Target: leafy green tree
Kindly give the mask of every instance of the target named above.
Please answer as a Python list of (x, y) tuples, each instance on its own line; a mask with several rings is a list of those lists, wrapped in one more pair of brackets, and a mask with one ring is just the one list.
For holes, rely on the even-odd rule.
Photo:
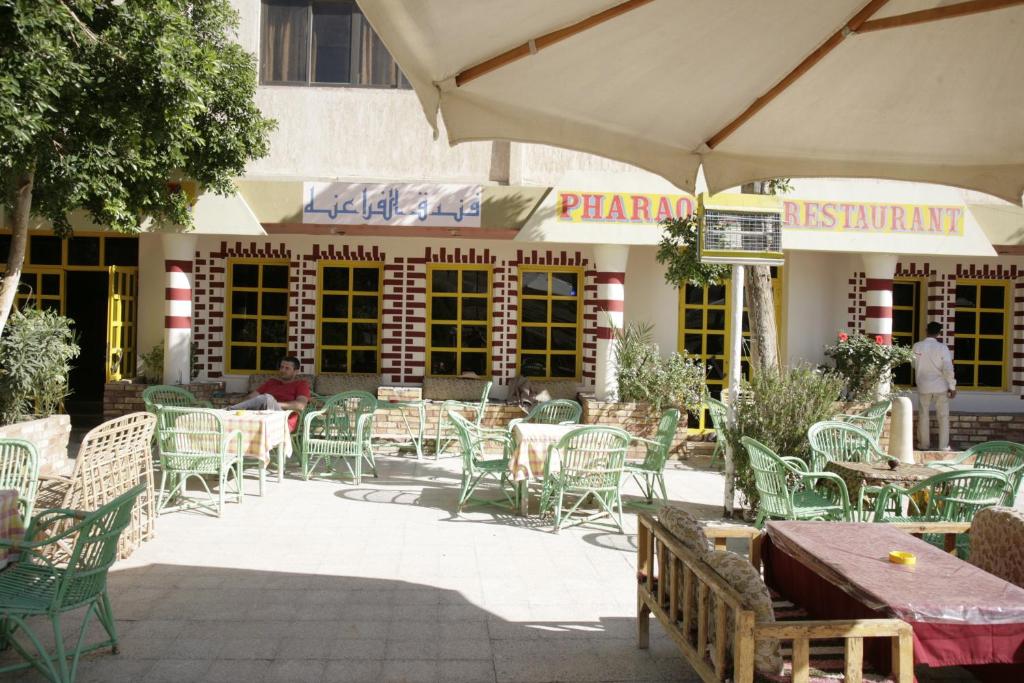
[(0, 297), (0, 334), (6, 324), (21, 275), (30, 215), (49, 220), (58, 236), (70, 233), (69, 212), (82, 209), (95, 223), (126, 233), (136, 233), (148, 222), (192, 228), (189, 200), (177, 181), (188, 180), (209, 191), (227, 195), (248, 161), (266, 155), (275, 122), (262, 116), (254, 101), (256, 86), (255, 58), (233, 40), (239, 18), (227, 0), (0, 0), (0, 209), (12, 215), (12, 240)]

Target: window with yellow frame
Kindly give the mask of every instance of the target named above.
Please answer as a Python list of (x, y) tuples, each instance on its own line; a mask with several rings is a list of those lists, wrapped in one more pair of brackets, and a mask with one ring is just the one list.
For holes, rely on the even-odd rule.
[[(916, 278), (911, 279), (894, 279), (893, 284), (893, 298), (892, 341), (894, 345), (911, 346), (922, 338), (923, 322), (922, 292), (924, 291), (923, 280)], [(909, 362), (893, 369), (893, 383), (898, 386), (911, 386), (913, 382), (913, 369)]]
[(251, 259), (230, 259), (228, 263), (227, 283), (228, 301), (228, 347), (227, 362), (228, 372), (239, 373), (275, 372), (287, 351), (289, 288), (289, 262)]
[(427, 373), (431, 376), (457, 376), (470, 372), (482, 377), (488, 377), (491, 373), (490, 333), (491, 327), (491, 291), (492, 273), (490, 265), (462, 265), (430, 264), (427, 273)]
[(582, 269), (520, 266), (519, 271), (519, 300), (518, 369), (522, 376), (548, 379), (559, 378), (575, 378), (579, 376), (581, 352), (581, 332), (582, 310), (581, 289), (583, 274)]
[(958, 280), (956, 290), (954, 340), (954, 366), (958, 389), (975, 390), (1005, 390), (1007, 386), (1006, 377), (1006, 368), (1011, 312), (1009, 306), (1008, 283), (1003, 281), (979, 280)]
[(317, 373), (378, 373), (380, 366), (381, 314), (382, 304), (382, 263), (335, 261), (320, 261), (319, 266), (318, 335), (317, 340)]
[[(707, 369), (707, 388), (712, 398), (720, 398), (726, 386), (729, 369), (728, 355), (732, 331), (731, 327), (730, 282), (724, 281), (720, 284), (703, 287), (686, 283), (681, 286), (679, 292), (679, 332), (677, 336), (677, 348), (702, 361)], [(780, 346), (782, 342), (781, 331), (784, 327), (781, 306), (781, 271), (773, 266), (772, 271), (775, 309)], [(743, 377), (747, 377), (749, 369), (749, 326), (746, 307), (744, 307), (742, 332), (744, 340), (742, 345), (741, 372)], [(699, 416), (689, 415), (688, 429), (695, 431), (700, 431), (714, 428), (708, 412), (704, 410)]]

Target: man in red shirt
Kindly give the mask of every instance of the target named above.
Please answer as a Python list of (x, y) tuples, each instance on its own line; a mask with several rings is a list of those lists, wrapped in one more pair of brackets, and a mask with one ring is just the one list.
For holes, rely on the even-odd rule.
[(282, 359), (279, 366), (280, 378), (271, 378), (262, 384), (241, 402), (229, 408), (235, 410), (289, 410), (294, 411), (289, 417), (289, 429), (294, 432), (297, 427), (299, 414), (306, 406), (310, 397), (310, 388), (308, 382), (297, 377), (300, 367), (299, 359), (288, 355)]

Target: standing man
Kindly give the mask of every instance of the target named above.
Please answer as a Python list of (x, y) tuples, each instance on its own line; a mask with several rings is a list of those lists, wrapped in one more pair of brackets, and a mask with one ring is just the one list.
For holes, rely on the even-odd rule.
[(956, 396), (956, 384), (951, 353), (946, 345), (939, 341), (942, 331), (941, 325), (937, 322), (929, 322), (926, 328), (926, 338), (913, 345), (916, 384), (920, 405), (918, 424), (918, 449), (927, 451), (930, 447), (930, 409), (934, 403), (938, 424), (938, 450), (949, 450), (949, 409), (948, 400)]
[(288, 410), (293, 411), (289, 418), (289, 429), (294, 432), (298, 423), (298, 416), (307, 404), (310, 397), (310, 388), (307, 381), (297, 377), (300, 367), (299, 359), (291, 356), (283, 357), (279, 366), (280, 377), (267, 380), (241, 402), (230, 407), (229, 409), (249, 410)]

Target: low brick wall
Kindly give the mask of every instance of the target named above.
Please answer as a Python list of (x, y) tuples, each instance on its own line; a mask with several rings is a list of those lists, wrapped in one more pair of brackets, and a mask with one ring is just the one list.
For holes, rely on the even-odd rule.
[[(950, 413), (950, 446), (955, 450), (965, 450), (975, 445), (988, 441), (1011, 441), (1024, 444), (1024, 414), (984, 414)], [(933, 433), (932, 444), (937, 443), (937, 427), (933, 412), (931, 421)], [(915, 411), (915, 431), (918, 416)]]
[[(584, 397), (582, 423), (619, 427), (637, 437), (650, 438), (654, 436), (661, 413), (655, 410), (651, 403), (608, 402)], [(670, 451), (670, 458), (683, 459), (689, 456), (690, 449), (688, 439), (686, 415), (682, 415)], [(643, 449), (635, 446), (630, 453), (630, 458), (642, 455)], [(714, 448), (713, 444), (709, 444), (710, 448)]]
[(34, 443), (40, 458), (40, 473), (45, 474), (64, 473), (69, 466), (68, 449), (71, 428), (70, 415), (53, 415), (45, 418), (26, 421), (0, 427), (0, 437), (21, 439)]
[[(145, 406), (142, 396), (143, 392), (151, 385), (124, 381), (106, 383), (104, 388), (103, 409), (104, 420), (110, 420), (134, 412), (145, 411)], [(190, 384), (183, 387), (189, 391), (200, 400), (208, 400), (216, 406), (223, 406), (228, 404), (223, 396), (224, 388), (224, 382), (203, 382)], [(222, 397), (213, 397), (217, 393)]]

